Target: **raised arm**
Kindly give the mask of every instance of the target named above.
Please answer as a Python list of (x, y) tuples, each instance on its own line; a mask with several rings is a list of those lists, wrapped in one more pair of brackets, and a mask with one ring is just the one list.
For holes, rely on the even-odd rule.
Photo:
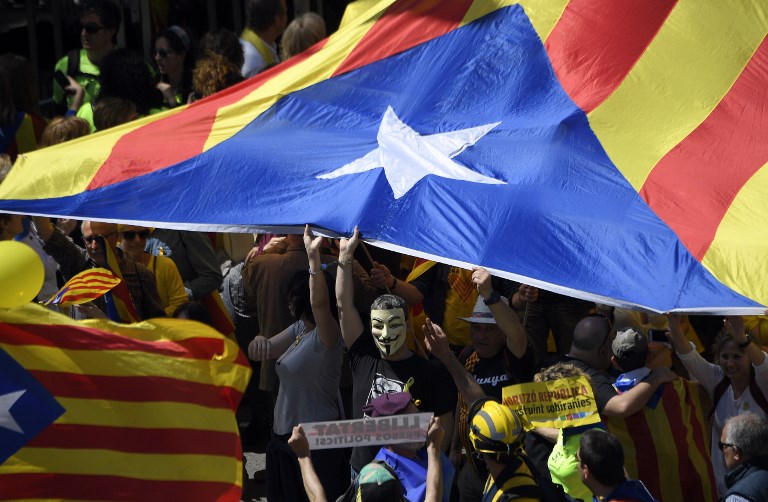
[(378, 289), (388, 289), (392, 294), (396, 294), (401, 297), (410, 305), (417, 305), (423, 301), (424, 295), (416, 287), (409, 283), (397, 279), (385, 265), (376, 262), (370, 272), (370, 276), (373, 283)]
[[(497, 301), (488, 306), (498, 326), (505, 335), (506, 339), (507, 347), (515, 357), (520, 358), (524, 356), (528, 346), (528, 342), (525, 330), (519, 320), (517, 315), (508, 304), (501, 301)], [(492, 284), (492, 276), (486, 269), (479, 267), (474, 267), (472, 274), (472, 281), (476, 286), (479, 294), (486, 300), (490, 299), (494, 292)]]
[(425, 498), (425, 502), (441, 502), (443, 493), (442, 464), (441, 446), (445, 432), (443, 428), (439, 417), (432, 417), (430, 420), (426, 443), (428, 464), (427, 468)]
[(467, 403), (472, 403), (476, 400), (485, 396), (485, 394), (480, 386), (475, 379), (466, 369), (456, 357), (450, 349), (446, 335), (440, 327), (427, 319), (423, 328), (423, 331), (427, 348), (436, 358), (442, 362), (452, 377), (459, 392)]
[(354, 253), (359, 241), (359, 232), (356, 226), (351, 239), (341, 238), (339, 244), (339, 252), (338, 269), (336, 279), (336, 293), (340, 327), (343, 339), (347, 348), (351, 347), (363, 332), (363, 326), (361, 318), (354, 305), (354, 293), (352, 265), (354, 261)]
[(748, 338), (745, 331), (743, 318), (740, 316), (729, 316), (725, 318), (725, 326), (735, 342), (740, 346), (747, 344), (744, 350), (753, 366), (759, 366), (765, 361), (765, 354), (758, 343), (754, 343)]
[(315, 320), (318, 336), (322, 344), (327, 348), (335, 346), (339, 339), (341, 332), (339, 324), (333, 316), (331, 312), (329, 297), (326, 281), (321, 262), (319, 249), (323, 239), (319, 236), (313, 239), (310, 233), (309, 225), (306, 225), (304, 235), (304, 243), (308, 258), (309, 266), (310, 299), (313, 316)]
[(690, 353), (694, 348), (686, 335), (688, 328), (688, 317), (684, 315), (674, 314), (668, 315), (669, 325), (669, 333), (668, 338), (672, 344), (675, 350), (678, 354), (683, 355)]
[(300, 468), (305, 491), (310, 502), (326, 502), (326, 495), (312, 463), (308, 441), (303, 429), (300, 425), (294, 427), (291, 436), (288, 440), (288, 444), (297, 456)]

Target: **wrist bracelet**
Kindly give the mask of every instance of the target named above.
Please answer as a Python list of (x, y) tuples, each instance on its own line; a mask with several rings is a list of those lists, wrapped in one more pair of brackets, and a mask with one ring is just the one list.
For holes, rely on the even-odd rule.
[(754, 343), (754, 337), (750, 334), (747, 333), (746, 335), (745, 333), (746, 339), (744, 342), (736, 342), (738, 347), (744, 349), (748, 347), (751, 343)]
[(354, 261), (354, 259), (348, 259), (350, 260), (343, 261), (339, 260), (338, 263), (340, 265), (349, 265), (353, 263)]
[(397, 278), (393, 276), (393, 282), (389, 289), (392, 291), (394, 290), (397, 284)]
[(323, 271), (322, 270), (322, 269), (313, 272), (310, 267), (310, 269), (308, 271), (309, 275), (313, 276)]

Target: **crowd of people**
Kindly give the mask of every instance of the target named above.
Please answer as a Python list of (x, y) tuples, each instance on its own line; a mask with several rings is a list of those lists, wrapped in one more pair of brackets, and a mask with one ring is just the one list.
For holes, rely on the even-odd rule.
[[(123, 280), (135, 320), (166, 316), (204, 321), (237, 340), (255, 369), (241, 406), (250, 424), (242, 429), (242, 442), (266, 441), (268, 500), (345, 500), (474, 501), (519, 500), (768, 501), (768, 363), (762, 347), (766, 317), (668, 316), (612, 308), (495, 277), (481, 267), (468, 270), (379, 250), (364, 250), (359, 233), (336, 241), (314, 236), (307, 225), (303, 235), (262, 235), (244, 243), (232, 236), (86, 221), (0, 214), (0, 240), (16, 239), (33, 247), (44, 262), (45, 280), (37, 299), (46, 300), (74, 275), (93, 267), (109, 268)], [(311, 12), (289, 21), (285, 0), (246, 0), (247, 28), (239, 35), (222, 28), (197, 37), (182, 26), (163, 26), (153, 39), (152, 61), (115, 43), (123, 10), (110, 0), (85, 0), (78, 15), (81, 49), (71, 51), (56, 64), (53, 98), (61, 115), (45, 119), (40, 113), (28, 60), (8, 53), (0, 57), (0, 183), (18, 155), (71, 140), (206, 97), (300, 53), (326, 36), (323, 18)], [(583, 377), (589, 383), (601, 421), (588, 425), (533, 429), (501, 401), (503, 386)], [(379, 418), (420, 412), (432, 413), (426, 438), (412, 443), (311, 450), (302, 424), (335, 420)], [(128, 321), (103, 298), (66, 310), (74, 318), (100, 317)]]

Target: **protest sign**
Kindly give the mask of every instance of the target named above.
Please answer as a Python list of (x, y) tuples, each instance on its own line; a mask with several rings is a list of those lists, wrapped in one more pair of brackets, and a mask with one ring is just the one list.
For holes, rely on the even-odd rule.
[(301, 424), (308, 440), (310, 449), (324, 449), (417, 442), (426, 440), (429, 423), (432, 413), (420, 413), (398, 415), (387, 417), (350, 420), (342, 420)]
[(562, 428), (596, 423), (600, 421), (591, 385), (585, 377), (559, 379), (549, 382), (533, 382), (509, 386), (502, 389), (503, 404), (507, 405), (520, 416), (527, 429), (535, 427), (547, 427)]

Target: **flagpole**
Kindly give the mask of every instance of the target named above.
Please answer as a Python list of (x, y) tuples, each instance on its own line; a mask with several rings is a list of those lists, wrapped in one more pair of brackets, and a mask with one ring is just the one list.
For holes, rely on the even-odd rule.
[[(375, 263), (371, 255), (368, 250), (366, 245), (364, 241), (360, 240), (360, 246), (364, 252), (372, 267), (374, 267)], [(392, 294), (388, 286), (385, 283), (385, 288), (384, 288), (387, 292), (388, 294)]]

